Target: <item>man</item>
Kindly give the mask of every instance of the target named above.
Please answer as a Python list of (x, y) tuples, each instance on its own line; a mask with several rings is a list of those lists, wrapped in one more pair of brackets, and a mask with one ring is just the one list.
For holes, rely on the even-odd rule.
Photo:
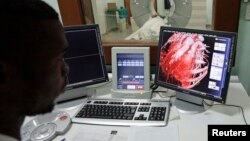
[(0, 140), (8, 141), (20, 140), (20, 128), (24, 120), (25, 116), (30, 116), (53, 111), (53, 100), (62, 92), (66, 84), (65, 77), (68, 71), (68, 68), (63, 59), (63, 54), (68, 45), (64, 33), (63, 28), (58, 18), (58, 14), (49, 6), (45, 3), (39, 0), (9, 0), (0, 2), (0, 15), (1, 19), (0, 26), (0, 95)]

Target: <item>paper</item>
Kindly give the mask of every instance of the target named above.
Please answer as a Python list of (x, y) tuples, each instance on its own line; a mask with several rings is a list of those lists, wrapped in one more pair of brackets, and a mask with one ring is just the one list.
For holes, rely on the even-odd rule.
[(122, 141), (126, 141), (126, 138), (116, 134), (109, 134), (101, 133), (85, 132), (80, 132), (74, 139), (73, 141), (119, 141), (117, 140)]
[(165, 140), (174, 141), (179, 141), (179, 137), (178, 126), (174, 124), (169, 124), (165, 127), (153, 127), (135, 126), (131, 127), (131, 129), (129, 133), (128, 139), (127, 141), (162, 141), (167, 141)]
[(84, 133), (80, 133), (75, 137), (74, 141), (84, 141), (82, 140), (87, 141), (107, 141), (109, 137), (109, 136), (102, 134), (87, 133), (82, 132)]

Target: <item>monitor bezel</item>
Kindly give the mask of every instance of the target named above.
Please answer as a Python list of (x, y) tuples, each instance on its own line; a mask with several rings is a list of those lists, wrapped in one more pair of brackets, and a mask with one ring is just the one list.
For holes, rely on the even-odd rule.
[[(237, 38), (237, 33), (233, 32), (217, 31), (212, 30), (192, 29), (183, 28), (171, 27), (162, 26), (160, 29), (159, 43), (158, 44), (157, 55), (156, 70), (155, 79), (154, 81), (155, 85), (161, 86), (167, 88), (175, 90), (175, 91), (184, 93), (190, 95), (196, 96), (201, 98), (210, 100), (222, 103), (225, 103), (226, 101), (228, 88), (229, 86), (230, 76), (231, 70), (235, 63), (236, 48)], [(226, 37), (228, 37), (232, 39), (231, 46), (230, 57), (228, 63), (228, 68), (227, 70), (224, 88), (222, 89), (221, 98), (220, 96), (221, 99), (209, 96), (207, 94), (205, 95), (200, 94), (202, 93), (197, 93), (191, 90), (182, 88), (172, 85), (166, 83), (162, 83), (158, 78), (159, 78), (160, 64), (159, 66), (160, 56), (160, 52), (162, 45), (162, 38), (164, 30), (167, 30), (181, 32), (187, 32), (201, 34), (208, 34)]]
[(67, 31), (82, 30), (96, 30), (96, 34), (98, 42), (98, 46), (100, 53), (99, 53), (101, 58), (100, 60), (102, 64), (102, 69), (104, 74), (103, 78), (98, 79), (95, 81), (88, 81), (81, 83), (82, 82), (74, 83), (69, 85), (68, 83), (66, 86), (66, 90), (69, 90), (81, 87), (87, 86), (104, 82), (108, 82), (109, 80), (107, 71), (106, 66), (105, 60), (104, 53), (102, 46), (102, 42), (101, 38), (100, 29), (98, 24), (93, 24), (89, 25), (78, 25), (68, 26), (64, 26), (64, 29), (65, 35)]

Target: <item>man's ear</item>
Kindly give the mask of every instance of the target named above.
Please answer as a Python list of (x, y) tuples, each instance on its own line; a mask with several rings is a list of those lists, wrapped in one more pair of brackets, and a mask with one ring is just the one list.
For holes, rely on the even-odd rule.
[(0, 85), (4, 84), (6, 81), (6, 75), (5, 77), (6, 73), (4, 69), (4, 62), (3, 64), (0, 60)]

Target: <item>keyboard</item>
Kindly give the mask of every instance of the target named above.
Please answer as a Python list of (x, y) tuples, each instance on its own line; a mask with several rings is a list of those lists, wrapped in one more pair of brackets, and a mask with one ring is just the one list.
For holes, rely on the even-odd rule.
[(90, 99), (85, 102), (80, 109), (72, 119), (72, 122), (77, 123), (95, 124), (106, 125), (130, 126), (166, 126), (168, 122), (169, 115), (170, 109), (170, 102), (166, 101), (150, 99), (151, 100), (143, 99), (128, 99), (124, 100), (104, 99)]

